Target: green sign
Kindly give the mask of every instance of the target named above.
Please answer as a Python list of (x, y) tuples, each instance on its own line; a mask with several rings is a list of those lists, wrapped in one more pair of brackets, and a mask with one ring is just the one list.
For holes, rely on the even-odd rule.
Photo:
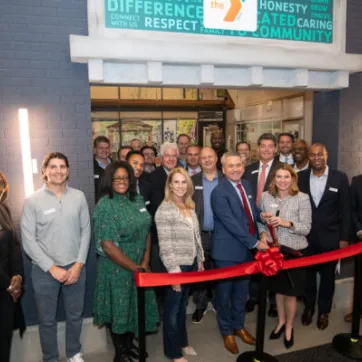
[(107, 28), (140, 30), (194, 34), (202, 34), (256, 38), (299, 41), (319, 43), (333, 43), (333, 0), (286, 0), (282, 1), (270, 0), (105, 0), (105, 23)]

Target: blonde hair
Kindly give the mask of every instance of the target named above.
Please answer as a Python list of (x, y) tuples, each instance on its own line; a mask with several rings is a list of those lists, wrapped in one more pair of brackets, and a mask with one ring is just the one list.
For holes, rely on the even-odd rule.
[(180, 167), (176, 167), (171, 171), (170, 172), (167, 179), (165, 189), (165, 199), (163, 199), (167, 202), (174, 202), (174, 201), (170, 187), (170, 185), (172, 181), (175, 174), (180, 174), (185, 177), (187, 184), (187, 190), (184, 196), (183, 200), (187, 208), (191, 209), (195, 209), (195, 204), (192, 198), (194, 190), (193, 184), (191, 179), (188, 173), (184, 168)]
[(299, 192), (298, 183), (298, 175), (297, 173), (289, 164), (285, 163), (281, 163), (274, 169), (271, 175), (271, 180), (269, 188), (269, 193), (275, 198), (278, 194), (278, 189), (274, 182), (276, 174), (279, 170), (283, 170), (288, 171), (291, 175), (292, 179), (292, 183), (290, 188), (289, 191), (289, 195), (294, 196)]

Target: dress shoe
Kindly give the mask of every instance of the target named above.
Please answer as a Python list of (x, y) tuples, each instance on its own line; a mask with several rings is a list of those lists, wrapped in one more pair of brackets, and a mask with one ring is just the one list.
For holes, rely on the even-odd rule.
[(270, 305), (268, 312), (268, 316), (271, 317), (277, 317), (277, 311), (276, 306), (272, 305)]
[(323, 330), (327, 328), (329, 323), (329, 319), (328, 314), (320, 314), (317, 321), (317, 327), (321, 330)]
[(255, 308), (255, 307), (257, 304), (258, 303), (249, 299), (246, 304), (245, 307), (246, 312), (249, 313), (253, 312)]
[(223, 336), (224, 344), (225, 348), (231, 353), (234, 354), (238, 354), (239, 352), (238, 347), (236, 343), (235, 338), (233, 335), (226, 335), (228, 336)]
[(234, 330), (234, 335), (239, 336), (242, 341), (247, 344), (251, 345), (255, 345), (256, 343), (256, 339), (245, 329)]
[(207, 310), (205, 309), (196, 309), (192, 316), (192, 323), (197, 324), (201, 323), (205, 314), (206, 314)]
[(306, 308), (305, 308), (302, 315), (301, 320), (303, 325), (306, 326), (310, 325), (312, 322), (313, 317), (314, 313), (314, 310)]
[(278, 332), (275, 332), (276, 328), (272, 331), (269, 338), (272, 340), (279, 339), (282, 334), (285, 330), (285, 323), (279, 330)]
[(294, 344), (294, 329), (292, 329), (290, 341), (289, 339), (288, 341), (285, 334), (284, 338), (284, 344), (287, 349), (291, 348)]
[[(344, 317), (344, 321), (350, 323), (352, 322), (353, 318), (353, 313), (351, 313), (353, 312), (349, 313)], [(362, 314), (361, 313), (360, 318), (362, 318)]]

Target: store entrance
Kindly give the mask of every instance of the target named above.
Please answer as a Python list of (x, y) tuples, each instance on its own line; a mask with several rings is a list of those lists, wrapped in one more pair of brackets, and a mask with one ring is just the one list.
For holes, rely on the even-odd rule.
[(185, 134), (189, 135), (193, 143), (203, 146), (210, 146), (210, 135), (213, 130), (220, 129), (224, 131), (227, 149), (234, 150), (236, 145), (239, 141), (249, 142), (251, 149), (252, 159), (256, 159), (257, 139), (263, 132), (270, 132), (277, 136), (282, 132), (291, 132), (295, 138), (304, 138), (307, 142), (311, 141), (312, 116), (313, 108), (313, 92), (299, 92), (292, 90), (268, 90), (197, 88), (137, 87), (102, 86), (93, 85), (91, 89), (92, 117), (92, 131), (93, 139), (98, 136), (106, 136), (111, 142), (112, 157), (116, 160), (119, 147), (129, 145), (132, 139), (136, 138), (140, 140), (142, 144), (153, 145), (158, 150), (163, 142), (175, 142), (180, 134)]

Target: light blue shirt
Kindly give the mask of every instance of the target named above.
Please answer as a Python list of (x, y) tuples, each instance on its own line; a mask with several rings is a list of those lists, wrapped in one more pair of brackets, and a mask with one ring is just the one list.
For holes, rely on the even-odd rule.
[(288, 163), (289, 165), (293, 165), (294, 163), (293, 155), (291, 153), (289, 156), (285, 156), (281, 154), (279, 156), (279, 161), (284, 163)]
[(99, 166), (103, 169), (104, 169), (112, 162), (111, 159), (108, 158), (107, 161), (107, 165), (106, 165), (98, 160), (96, 159), (97, 162)]
[(216, 172), (216, 175), (212, 181), (209, 181), (206, 177), (204, 173), (202, 177), (203, 187), (204, 211), (204, 217), (203, 226), (202, 230), (207, 231), (213, 231), (214, 227), (214, 221), (213, 214), (211, 206), (211, 194), (213, 190), (218, 184), (219, 180), (218, 179), (218, 175)]
[(197, 174), (201, 172), (201, 168), (199, 165), (197, 168), (193, 169), (189, 167), (187, 169), (189, 175), (192, 176)]
[(322, 176), (318, 177), (319, 176), (314, 175), (313, 171), (311, 171), (310, 176), (310, 189), (313, 200), (317, 208), (319, 204), (325, 190), (326, 185), (328, 177), (329, 169), (327, 165), (326, 168)]

